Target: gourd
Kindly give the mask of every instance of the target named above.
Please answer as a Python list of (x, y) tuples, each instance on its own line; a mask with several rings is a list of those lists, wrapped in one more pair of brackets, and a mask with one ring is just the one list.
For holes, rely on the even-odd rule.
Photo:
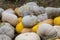
[(10, 37), (4, 34), (0, 34), (0, 40), (12, 40)]
[(20, 23), (22, 21), (22, 17), (19, 17), (18, 19), (18, 23)]
[(47, 19), (41, 22), (42, 23), (46, 23), (52, 25), (53, 25), (54, 21), (53, 19)]
[(15, 31), (14, 27), (8, 23), (5, 22), (4, 24), (4, 22), (0, 24), (0, 34), (4, 34), (12, 38), (14, 37), (14, 32), (15, 34), (14, 30)]
[(4, 9), (2, 8), (0, 8), (0, 19), (2, 16), (2, 12), (4, 12)]
[(39, 22), (43, 21), (47, 19), (48, 19), (48, 17), (46, 13), (42, 14), (41, 14), (37, 16)]
[(55, 28), (57, 32), (57, 36), (55, 37), (60, 38), (60, 26), (54, 26), (54, 28)]
[(40, 25), (40, 23), (38, 23), (32, 27), (32, 31), (35, 32), (37, 32), (37, 30)]
[(37, 34), (44, 40), (48, 40), (47, 39), (56, 37), (57, 33), (53, 26), (49, 24), (45, 23), (44, 23), (40, 25), (37, 30)]
[(47, 12), (48, 18), (52, 18), (58, 15), (57, 10), (57, 8), (51, 7), (46, 7), (45, 10), (46, 14)]
[(16, 40), (40, 40), (40, 38), (37, 34), (32, 32), (27, 32), (29, 33), (24, 33), (19, 35), (14, 39)]
[(21, 22), (17, 24), (16, 27), (16, 31), (17, 33), (21, 33), (22, 29), (23, 31), (24, 25), (21, 23), (23, 22)]
[(32, 15), (28, 15), (24, 17), (23, 16), (22, 22), (25, 28), (26, 27), (31, 27), (38, 23), (38, 20), (36, 16)]
[(2, 20), (3, 22), (7, 22), (13, 25), (14, 26), (18, 23), (18, 19), (16, 15), (8, 12), (8, 10), (6, 13), (2, 13)]
[(60, 16), (59, 16), (55, 18), (54, 19), (54, 25), (60, 25)]
[(21, 32), (22, 33), (32, 32), (31, 28), (23, 28)]

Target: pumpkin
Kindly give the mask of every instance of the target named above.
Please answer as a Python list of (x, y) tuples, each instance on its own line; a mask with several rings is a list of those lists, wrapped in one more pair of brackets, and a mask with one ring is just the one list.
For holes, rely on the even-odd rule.
[(10, 37), (4, 34), (0, 34), (0, 40), (12, 40)]
[(21, 32), (24, 27), (22, 23), (23, 22), (21, 22), (17, 24), (16, 27), (16, 31), (17, 33), (21, 33)]
[(27, 32), (29, 33), (24, 33), (19, 35), (14, 39), (16, 40), (40, 40), (40, 38), (37, 34), (32, 32)]
[(4, 9), (2, 8), (0, 8), (0, 18), (2, 16), (2, 12), (4, 12)]
[(2, 20), (3, 22), (7, 22), (13, 25), (14, 26), (18, 23), (18, 19), (16, 15), (15, 14), (11, 14), (7, 12), (6, 13), (2, 13)]
[(8, 23), (4, 22), (6, 23), (0, 23), (0, 34), (4, 34), (12, 38), (14, 37), (14, 32), (15, 34), (14, 30), (15, 31), (14, 27)]
[(32, 31), (35, 32), (37, 32), (38, 26), (39, 28), (40, 23), (37, 24), (32, 27)]
[(38, 21), (38, 20), (36, 16), (32, 15), (28, 15), (28, 16), (23, 17), (22, 22), (25, 28), (26, 27), (32, 27), (39, 22)]
[(22, 21), (22, 17), (19, 17), (18, 19), (18, 23), (20, 23)]
[(44, 20), (48, 19), (48, 17), (46, 13), (42, 14), (41, 14), (37, 16), (39, 22), (43, 21)]
[(57, 36), (55, 37), (60, 38), (60, 26), (54, 26), (54, 28), (55, 28), (57, 32)]
[(54, 19), (54, 25), (60, 25), (60, 16), (59, 16), (55, 18)]
[(53, 25), (54, 21), (53, 19), (47, 19), (45, 20), (40, 23), (45, 23)]
[(46, 14), (47, 12), (48, 18), (54, 18), (52, 17), (57, 16), (58, 12), (57, 14), (57, 8), (51, 7), (46, 7), (45, 10)]
[(31, 28), (23, 28), (21, 32), (22, 33), (32, 32)]
[(47, 39), (56, 37), (57, 33), (53, 26), (49, 24), (45, 23), (42, 23), (38, 28), (37, 30), (37, 34), (44, 40), (48, 40)]

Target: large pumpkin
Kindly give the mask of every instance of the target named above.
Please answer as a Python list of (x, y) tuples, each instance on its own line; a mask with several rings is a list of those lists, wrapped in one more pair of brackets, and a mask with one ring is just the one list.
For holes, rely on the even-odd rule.
[(24, 33), (19, 35), (14, 39), (16, 40), (40, 40), (40, 38), (37, 34), (32, 32), (27, 32), (29, 33)]

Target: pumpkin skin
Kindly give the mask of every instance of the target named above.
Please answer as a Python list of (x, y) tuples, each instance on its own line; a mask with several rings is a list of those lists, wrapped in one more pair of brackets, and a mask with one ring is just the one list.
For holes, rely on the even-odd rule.
[(37, 30), (40, 25), (40, 23), (37, 24), (32, 27), (32, 31), (35, 32), (37, 32)]
[(14, 30), (15, 31), (14, 27), (8, 23), (1, 23), (0, 26), (0, 34), (4, 34), (12, 38), (14, 37), (14, 32), (15, 34)]
[(57, 16), (58, 12), (57, 14), (57, 8), (51, 7), (46, 7), (45, 10), (46, 14), (47, 12), (48, 18), (52, 18), (56, 16)]
[(48, 19), (48, 17), (46, 13), (42, 14), (41, 14), (37, 16), (39, 22), (43, 21), (47, 19)]
[(54, 19), (54, 25), (60, 25), (60, 16), (59, 16), (55, 18)]
[(21, 32), (24, 27), (22, 23), (23, 22), (21, 22), (17, 24), (16, 27), (16, 31), (17, 33), (21, 33)]
[(0, 40), (12, 40), (10, 37), (4, 34), (0, 34)]
[(49, 24), (45, 23), (44, 23), (40, 25), (37, 30), (37, 34), (44, 40), (48, 40), (47, 39), (56, 37), (57, 33), (53, 26)]
[(13, 25), (14, 26), (18, 23), (18, 19), (16, 15), (12, 14), (11, 14), (7, 12), (8, 13), (2, 13), (2, 20), (3, 22), (7, 22)]
[(32, 32), (31, 28), (23, 28), (21, 32), (22, 33)]
[(37, 34), (32, 32), (27, 32), (29, 33), (24, 33), (19, 35), (14, 39), (16, 40), (40, 40), (40, 38)]
[(0, 8), (0, 18), (2, 16), (2, 12), (4, 12), (4, 9), (2, 8)]
[(53, 25), (54, 21), (53, 19), (47, 19), (45, 20), (40, 23), (45, 23)]
[(54, 26), (54, 28), (55, 28), (57, 32), (57, 36), (55, 37), (60, 38), (60, 26)]
[(28, 16), (23, 17), (22, 22), (25, 28), (26, 27), (32, 27), (39, 22), (38, 21), (38, 20), (36, 16), (32, 15), (28, 15)]

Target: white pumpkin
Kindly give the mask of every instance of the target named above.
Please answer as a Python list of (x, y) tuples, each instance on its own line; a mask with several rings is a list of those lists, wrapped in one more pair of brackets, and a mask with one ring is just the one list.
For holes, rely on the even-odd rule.
[(60, 26), (54, 26), (55, 30), (56, 28), (57, 34), (57, 38), (60, 38)]
[(14, 26), (18, 23), (18, 19), (16, 15), (8, 13), (7, 11), (6, 13), (2, 13), (2, 21), (4, 22), (8, 22)]
[(43, 21), (44, 20), (48, 19), (47, 13), (43, 13), (45, 14), (41, 14), (37, 16), (39, 22)]
[(4, 9), (2, 8), (0, 8), (0, 18), (2, 16), (2, 12), (4, 12)]
[(55, 37), (57, 34), (57, 33), (53, 26), (49, 24), (43, 23), (38, 27), (37, 32), (37, 34), (42, 38), (44, 39), (42, 40), (44, 40)]
[(0, 40), (12, 40), (10, 37), (4, 34), (0, 34)]
[(51, 7), (47, 7), (46, 6), (45, 11), (48, 15), (49, 18), (51, 18), (57, 15), (57, 8)]
[(19, 35), (14, 39), (17, 40), (40, 40), (40, 38), (36, 33), (30, 32), (28, 33), (24, 33)]
[(31, 27), (38, 23), (38, 20), (36, 16), (32, 15), (28, 15), (28, 16), (23, 17), (22, 22), (25, 27)]
[(15, 30), (14, 27), (8, 23), (1, 23), (0, 26), (0, 34), (5, 34), (10, 37), (13, 38), (14, 36), (15, 31), (14, 33)]

